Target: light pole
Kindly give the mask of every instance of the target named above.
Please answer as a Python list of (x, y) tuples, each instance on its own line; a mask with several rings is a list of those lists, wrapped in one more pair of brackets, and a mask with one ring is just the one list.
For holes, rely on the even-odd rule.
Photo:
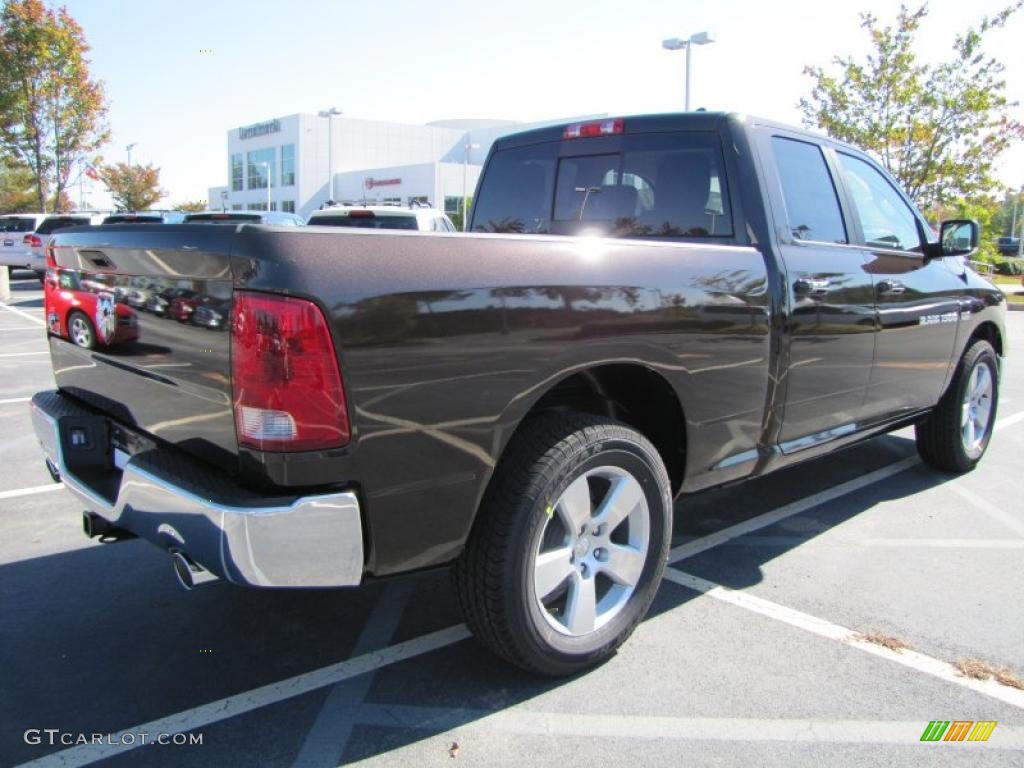
[(126, 147), (127, 155), (127, 163), (130, 168), (131, 165), (131, 150), (137, 146), (137, 142), (128, 144)]
[(255, 164), (266, 167), (267, 193), (267, 205), (266, 209), (269, 213), (271, 209), (271, 168), (268, 162), (263, 161)]
[(328, 164), (329, 186), (329, 198), (330, 202), (334, 202), (333, 160), (332, 154), (333, 134), (333, 116), (343, 114), (333, 106), (328, 110), (322, 110), (318, 113), (320, 117), (328, 117), (329, 159)]
[(481, 145), (471, 143), (470, 139), (470, 135), (467, 131), (466, 138), (466, 142), (464, 146), (464, 164), (462, 206), (462, 232), (467, 231), (468, 219), (468, 212), (467, 181), (469, 156), (472, 149), (478, 149)]
[(663, 40), (662, 47), (667, 50), (676, 50), (685, 49), (686, 53), (685, 68), (685, 111), (690, 111), (691, 56), (691, 49), (693, 45), (704, 45), (715, 42), (713, 34), (707, 31), (694, 34), (685, 39), (674, 38)]

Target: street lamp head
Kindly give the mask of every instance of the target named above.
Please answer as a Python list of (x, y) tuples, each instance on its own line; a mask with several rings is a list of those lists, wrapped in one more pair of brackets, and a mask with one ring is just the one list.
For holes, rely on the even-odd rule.
[(340, 115), (344, 113), (342, 111), (338, 110), (334, 107), (332, 107), (328, 110), (320, 110), (318, 115), (322, 117), (330, 117)]
[(661, 46), (667, 50), (680, 50), (686, 48), (688, 43), (685, 41), (678, 38), (664, 39)]
[(704, 45), (715, 42), (714, 34), (708, 31), (704, 31), (693, 35), (689, 39), (690, 43), (698, 45)]
[(133, 142), (135, 143), (131, 143), (126, 146), (126, 151), (130, 151), (135, 147), (137, 146), (137, 142)]

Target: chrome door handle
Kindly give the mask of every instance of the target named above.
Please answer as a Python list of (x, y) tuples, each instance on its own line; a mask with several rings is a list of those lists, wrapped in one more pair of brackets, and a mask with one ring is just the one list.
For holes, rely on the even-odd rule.
[(903, 294), (907, 288), (900, 282), (895, 280), (882, 280), (877, 285), (877, 293), (884, 295), (896, 295)]
[(818, 296), (826, 294), (828, 292), (831, 282), (828, 278), (802, 277), (796, 280), (793, 285), (794, 292), (798, 295), (805, 296)]

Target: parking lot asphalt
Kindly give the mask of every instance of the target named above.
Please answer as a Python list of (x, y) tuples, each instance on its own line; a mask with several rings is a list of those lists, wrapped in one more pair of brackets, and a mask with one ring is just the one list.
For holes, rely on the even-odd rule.
[[(910, 429), (746, 484), (682, 499), (677, 506), (671, 567), (649, 617), (614, 658), (599, 668), (566, 680), (537, 679), (497, 661), (466, 635), (443, 570), (376, 582), (357, 590), (268, 592), (216, 585), (186, 593), (176, 584), (168, 557), (144, 542), (94, 543), (81, 534), (80, 509), (68, 493), (50, 481), (31, 430), (26, 399), (53, 384), (43, 332), (40, 283), (16, 272), (11, 299), (0, 311), (0, 765), (208, 766), (461, 765), (615, 766), (628, 765), (1024, 765), (1024, 689), (961, 677), (950, 662), (973, 658), (1024, 675), (1024, 479), (1024, 361), (1017, 358), (1014, 339), (1024, 338), (1024, 313), (1008, 313), (1009, 347), (996, 432), (982, 465), (959, 478), (932, 471), (917, 461)], [(987, 742), (920, 742), (927, 725), (932, 721), (996, 721)], [(202, 744), (142, 745), (162, 733), (201, 737)], [(861, 638), (869, 632), (908, 646), (899, 652)], [(74, 744), (80, 735), (103, 735), (98, 743)]]

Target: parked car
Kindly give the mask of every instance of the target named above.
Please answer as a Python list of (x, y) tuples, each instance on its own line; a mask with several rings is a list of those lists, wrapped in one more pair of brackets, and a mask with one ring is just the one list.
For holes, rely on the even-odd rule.
[(230, 316), (231, 304), (230, 298), (226, 299), (209, 296), (204, 296), (197, 304), (191, 316), (191, 322), (196, 325), (214, 330), (226, 330)]
[(1000, 254), (1007, 256), (1018, 256), (1020, 252), (1020, 239), (1016, 237), (1007, 236), (997, 238), (997, 248)]
[(46, 268), (45, 248), (46, 242), (53, 233), (61, 229), (78, 226), (99, 225), (108, 214), (104, 213), (84, 212), (48, 214), (32, 234), (25, 236), (25, 243), (29, 246), (30, 252), (29, 266), (42, 282), (46, 273)]
[(69, 269), (56, 268), (49, 271), (45, 285), (44, 302), (47, 327), (50, 333), (85, 349), (105, 348), (136, 341), (139, 337), (139, 332), (136, 313), (129, 307), (117, 301), (113, 293), (106, 291), (92, 291), (83, 286), (79, 272)]
[(161, 316), (168, 315), (169, 310), (174, 300), (180, 297), (188, 297), (196, 295), (196, 292), (186, 289), (178, 287), (168, 287), (161, 290), (151, 292), (150, 297), (145, 306), (146, 310), (156, 315)]
[(305, 226), (304, 220), (296, 214), (272, 211), (226, 211), (224, 212), (201, 212), (185, 214), (185, 223), (217, 224), (260, 223), (277, 226)]
[(0, 266), (5, 266), (8, 270), (19, 269), (32, 269), (32, 261), (31, 239), (40, 223), (46, 218), (46, 214), (33, 213), (13, 214), (0, 216)]
[[(216, 345), (193, 323), (166, 335), (158, 373), (131, 355), (90, 355), (54, 336), (49, 343), (57, 389), (33, 396), (33, 422), (49, 468), (84, 505), (86, 531), (114, 539), (134, 533), (166, 552), (184, 587), (211, 577), (260, 588), (339, 587), (431, 567), (451, 565), (456, 597), (471, 631), (497, 655), (527, 670), (554, 675), (573, 673), (607, 659), (641, 621), (655, 595), (671, 546), (673, 499), (805, 462), (872, 436), (913, 425), (923, 461), (946, 472), (966, 473), (984, 457), (997, 415), (1006, 296), (965, 264), (980, 238), (975, 221), (944, 221), (935, 239), (915, 205), (876, 161), (854, 147), (795, 128), (737, 114), (689, 113), (618, 118), (540, 129), (496, 140), (484, 167), (467, 235), (355, 232), (338, 237), (320, 226), (288, 231), (256, 225), (169, 229), (123, 226), (57, 234), (53, 254), (62, 269), (86, 269), (99, 250), (116, 279), (128, 281), (141, 270), (132, 255), (159, 246), (161, 259), (144, 262), (145, 272), (231, 298), (230, 343)], [(68, 444), (72, 422), (80, 444)]]
[(198, 292), (186, 290), (178, 290), (171, 301), (167, 311), (168, 316), (172, 317), (180, 322), (188, 322), (200, 300), (201, 296)]
[(311, 226), (328, 226), (367, 229), (408, 230), (442, 232), (455, 232), (456, 228), (444, 212), (429, 208), (412, 208), (392, 206), (374, 206), (337, 206), (314, 212), (309, 218), (307, 223)]

